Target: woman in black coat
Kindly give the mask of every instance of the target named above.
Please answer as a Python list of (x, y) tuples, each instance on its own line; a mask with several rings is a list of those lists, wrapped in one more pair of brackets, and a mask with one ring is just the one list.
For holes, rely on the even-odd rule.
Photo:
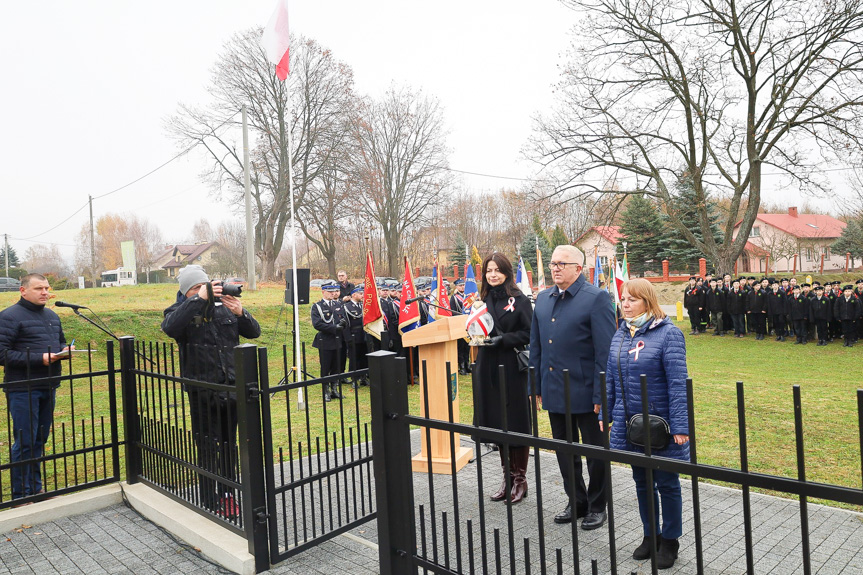
[[(527, 373), (519, 370), (517, 352), (529, 343), (532, 317), (532, 306), (529, 299), (515, 286), (512, 263), (501, 253), (494, 253), (486, 258), (482, 267), (482, 284), (480, 295), (494, 321), (494, 327), (489, 336), (489, 346), (480, 346), (473, 374), (474, 420), (476, 425), (503, 430), (503, 419), (504, 407), (501, 403), (501, 390), (500, 365), (505, 373), (507, 432), (531, 433), (527, 383)], [(528, 446), (511, 446), (508, 453), (512, 489), (509, 497), (513, 504), (521, 501), (527, 494), (526, 472), (529, 454)], [(506, 454), (499, 443), (499, 450), (504, 476), (501, 488), (490, 497), (494, 502), (506, 499)]]

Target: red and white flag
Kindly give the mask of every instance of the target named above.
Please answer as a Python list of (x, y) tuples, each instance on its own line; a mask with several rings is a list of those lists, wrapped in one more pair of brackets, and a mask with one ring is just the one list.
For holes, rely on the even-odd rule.
[(287, 78), (289, 71), (289, 32), (287, 0), (277, 0), (277, 5), (262, 35), (261, 44), (269, 61), (276, 66), (276, 76), (283, 81)]
[(382, 331), (384, 331), (383, 321), (385, 317), (382, 312), (375, 281), (376, 280), (373, 261), (370, 249), (367, 253), (367, 262), (364, 281), (363, 320), (363, 326), (365, 332), (380, 340)]

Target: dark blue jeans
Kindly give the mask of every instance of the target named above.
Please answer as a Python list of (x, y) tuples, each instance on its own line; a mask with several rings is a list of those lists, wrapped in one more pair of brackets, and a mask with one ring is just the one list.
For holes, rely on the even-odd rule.
[[(13, 421), (14, 442), (11, 453), (11, 462), (42, 458), (44, 445), (50, 434), (53, 422), (56, 389), (43, 390), (9, 391), (7, 395), (8, 408)], [(11, 471), (12, 497), (14, 499), (36, 494), (43, 488), (39, 461), (13, 467)]]
[[(653, 472), (654, 487), (651, 491), (654, 498), (655, 520), (655, 526), (660, 527), (660, 496), (662, 520), (660, 532), (661, 536), (666, 539), (678, 539), (682, 533), (682, 499), (679, 474), (655, 470)], [(648, 511), (646, 469), (638, 467), (632, 467), (633, 477), (635, 483), (640, 515), (642, 520), (644, 536), (649, 537), (651, 532)]]

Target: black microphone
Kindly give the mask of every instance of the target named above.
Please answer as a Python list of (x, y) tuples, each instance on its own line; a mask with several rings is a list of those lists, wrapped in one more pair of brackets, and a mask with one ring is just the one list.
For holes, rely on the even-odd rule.
[(74, 310), (83, 309), (89, 309), (88, 307), (81, 305), (74, 304), (68, 303), (62, 301), (58, 301), (54, 303), (54, 307), (66, 307), (70, 308)]
[(408, 304), (416, 302), (425, 299), (425, 296), (416, 296), (418, 297), (408, 299), (404, 302), (402, 303), (407, 304)]

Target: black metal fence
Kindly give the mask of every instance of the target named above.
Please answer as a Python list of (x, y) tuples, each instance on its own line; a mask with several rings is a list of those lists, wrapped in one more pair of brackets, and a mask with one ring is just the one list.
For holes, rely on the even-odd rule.
[[(377, 486), (380, 567), (383, 574), (431, 573), (620, 573), (620, 552), (629, 555), (642, 537), (641, 520), (634, 516), (619, 518), (616, 504), (632, 497), (632, 492), (619, 494), (611, 489), (612, 463), (641, 467), (651, 472), (658, 470), (689, 475), (695, 558), (688, 572), (705, 573), (705, 540), (699, 482), (705, 479), (737, 485), (743, 518), (742, 534), (747, 574), (756, 573), (752, 489), (763, 489), (798, 498), (797, 527), (787, 531), (799, 541), (799, 562), (805, 574), (812, 573), (812, 556), (809, 540), (809, 498), (863, 506), (863, 489), (807, 481), (804, 453), (804, 430), (799, 386), (793, 387), (794, 425), (797, 465), (797, 478), (763, 474), (749, 470), (746, 415), (743, 384), (737, 385), (740, 469), (734, 469), (698, 463), (695, 417), (690, 409), (690, 462), (609, 449), (607, 420), (604, 447), (539, 437), (536, 404), (531, 405), (533, 434), (523, 434), (499, 430), (453, 422), (452, 409), (448, 421), (424, 418), (409, 412), (403, 361), (387, 351), (370, 355), (374, 464)], [(455, 434), (472, 438), (477, 455), (482, 451), (482, 442), (502, 444), (504, 452), (511, 445), (530, 446), (534, 461), (530, 493), (536, 505), (502, 505), (487, 502), (483, 477), (485, 473), (501, 474), (500, 469), (484, 471), (483, 457), (477, 457), (475, 465), (448, 476), (412, 473), (411, 456), (418, 446), (412, 445), (411, 425), (449, 432), (451, 454), (455, 455)], [(544, 512), (544, 500), (560, 495), (543, 491), (543, 486), (555, 482), (543, 477), (542, 452), (599, 459), (607, 468), (608, 528), (589, 532), (579, 531), (574, 520), (570, 527), (549, 529), (552, 517)], [(863, 391), (857, 392), (861, 452), (863, 448)], [(688, 405), (693, 405), (692, 380), (687, 380)], [(657, 574), (655, 552), (646, 568)], [(501, 385), (501, 404), (506, 405), (506, 385)], [(555, 463), (546, 476), (560, 477)], [(722, 525), (710, 525), (715, 532), (728, 534)], [(507, 492), (513, 477), (506, 471)], [(603, 414), (609, 413), (603, 392)], [(428, 405), (428, 386), (422, 399)]]
[[(267, 351), (250, 344), (215, 352), (211, 349), (196, 359), (195, 349), (180, 349), (173, 344), (136, 342), (133, 338), (121, 338), (121, 366), (125, 431), (128, 438), (126, 478), (129, 483), (143, 482), (246, 538), (259, 572), (290, 556), (375, 518), (369, 422), (370, 410), (367, 387), (353, 389), (347, 380), (366, 380), (368, 369), (292, 383), (286, 360), (282, 362), (283, 376), (279, 384), (271, 387)], [(229, 353), (236, 372), (236, 384), (215, 384), (182, 377), (180, 366), (181, 351), (186, 367), (199, 359), (214, 366), (227, 365)], [(343, 400), (324, 401), (323, 387), (332, 383), (341, 387)]]
[[(0, 427), (0, 510), (118, 481), (120, 477), (122, 439), (118, 429), (118, 403), (114, 344), (109, 340), (104, 349), (106, 369), (96, 369), (93, 362), (101, 360), (102, 350), (61, 360), (65, 374), (53, 379), (28, 379), (24, 381), (0, 383), (0, 414), (4, 414)], [(37, 349), (35, 355), (42, 355)]]

